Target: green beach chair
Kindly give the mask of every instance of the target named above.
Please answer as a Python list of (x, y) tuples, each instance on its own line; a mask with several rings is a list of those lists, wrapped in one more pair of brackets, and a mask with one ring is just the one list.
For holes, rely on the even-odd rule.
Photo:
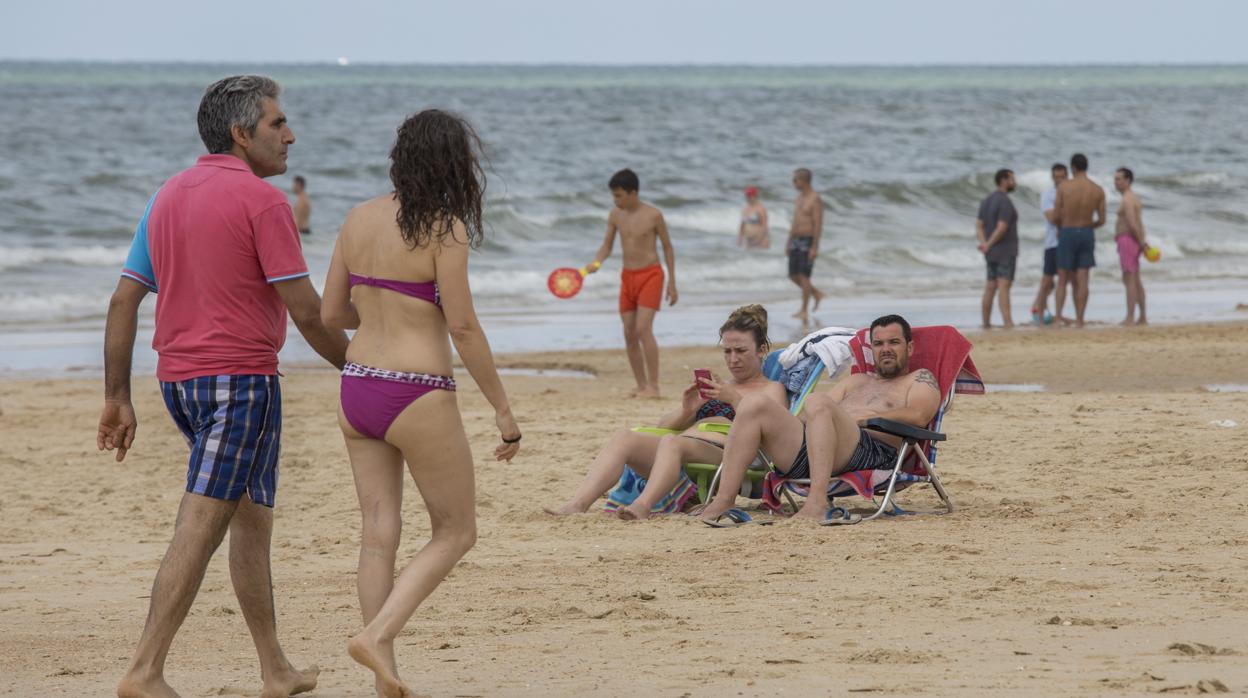
[[(722, 464), (690, 463), (685, 465), (685, 472), (697, 487), (697, 496), (700, 503), (709, 502), (718, 484)], [(799, 392), (788, 394), (791, 414), (799, 414), (807, 398), (816, 386), (826, 370), (822, 361), (816, 361)], [(748, 487), (750, 491), (744, 491), (742, 496), (760, 498), (763, 480), (770, 469), (768, 457), (760, 450), (759, 455), (749, 468), (743, 487)], [(775, 350), (768, 355), (761, 370), (768, 379), (783, 382), (783, 370), (778, 359), (782, 350)], [(699, 425), (699, 431), (710, 433), (728, 434), (732, 425), (723, 423), (704, 423)], [(632, 431), (660, 435), (670, 435), (682, 433), (680, 431), (653, 427), (637, 427)]]

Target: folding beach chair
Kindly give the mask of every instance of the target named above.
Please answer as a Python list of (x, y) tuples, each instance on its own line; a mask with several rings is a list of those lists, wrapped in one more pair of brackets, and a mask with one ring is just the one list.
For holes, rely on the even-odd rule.
[[(709, 501), (719, 480), (722, 464), (688, 463), (685, 467), (685, 475), (661, 502), (659, 511), (672, 514), (689, 497), (691, 487), (702, 504)], [(604, 509), (611, 511), (624, 507), (644, 485), (644, 479), (627, 467), (618, 484), (607, 496)], [(798, 391), (788, 393), (790, 411), (795, 414), (799, 413), (806, 400), (826, 371), (824, 363), (816, 358), (811, 366), (804, 382)], [(746, 485), (753, 492), (761, 492), (762, 482), (770, 470), (769, 461), (760, 451), (759, 457), (751, 465), (747, 473)], [(763, 364), (762, 373), (771, 380), (783, 382), (784, 370), (780, 363), (779, 358), (783, 350), (775, 350), (768, 355)], [(681, 431), (651, 427), (636, 427), (634, 431), (662, 436), (679, 434)], [(699, 426), (700, 431), (727, 434), (730, 424), (706, 423)], [(630, 498), (624, 502), (625, 493)]]
[[(722, 470), (722, 463), (716, 464), (686, 463), (685, 470), (698, 487), (699, 502), (708, 503), (717, 489)], [(787, 391), (790, 412), (795, 415), (799, 414), (807, 398), (814, 389), (826, 371), (825, 363), (816, 358), (809, 367), (807, 377), (797, 392)], [(756, 485), (762, 483), (768, 473), (772, 470), (770, 460), (760, 448), (757, 458), (750, 464), (743, 487), (748, 488), (742, 494), (757, 499), (760, 495), (754, 491), (760, 491)], [(784, 370), (779, 361), (782, 349), (770, 353), (761, 369), (765, 377), (778, 382), (784, 382)], [(700, 431), (727, 434), (731, 425), (722, 423), (705, 423), (698, 426)]]
[[(940, 430), (943, 418), (951, 408), (955, 394), (984, 394), (984, 385), (970, 356), (971, 344), (955, 328), (948, 326), (912, 328), (914, 351), (910, 358), (910, 370), (928, 369), (934, 374), (944, 397), (936, 414), (926, 430), (894, 421), (879, 418), (868, 420), (864, 428), (900, 437), (902, 444), (892, 470), (878, 469), (847, 472), (833, 478), (829, 488), (829, 499), (857, 494), (878, 504), (876, 510), (861, 520), (871, 520), (885, 513), (903, 514), (893, 499), (897, 493), (913, 485), (930, 483), (948, 513), (955, 507), (944, 487), (934, 466), (937, 455), (937, 444), (947, 438)], [(783, 507), (780, 497), (784, 496), (796, 511), (797, 505), (792, 495), (806, 496), (809, 490), (809, 479), (787, 479), (773, 469), (765, 478), (763, 495), (765, 507), (781, 514)], [(873, 373), (875, 369), (868, 329), (863, 329), (850, 341), (855, 363), (851, 373)], [(885, 511), (892, 503), (893, 511)]]

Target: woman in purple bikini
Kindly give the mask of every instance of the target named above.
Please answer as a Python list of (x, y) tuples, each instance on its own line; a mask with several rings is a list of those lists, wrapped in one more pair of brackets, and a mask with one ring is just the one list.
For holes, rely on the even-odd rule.
[[(482, 240), (482, 202), (485, 180), (477, 158), (480, 140), (463, 118), (437, 110), (426, 110), (403, 122), (390, 155), (394, 191), (362, 203), (348, 214), (337, 240), (324, 289), (322, 317), (327, 326), (356, 330), (348, 348), (341, 383), (340, 423), (351, 462), (363, 519), (358, 588), (365, 628), (347, 643), (351, 657), (374, 672), (378, 695), (398, 697), (412, 694), (398, 677), (393, 641), (414, 612), (476, 541), (473, 459), (454, 393), (451, 342), (466, 368), (494, 409), (500, 436), (495, 458), (510, 461), (518, 451), (521, 436), (473, 306), (467, 275), (468, 251)], [(432, 537), (394, 579), (394, 570), (400, 534), (404, 462), (427, 506)]]

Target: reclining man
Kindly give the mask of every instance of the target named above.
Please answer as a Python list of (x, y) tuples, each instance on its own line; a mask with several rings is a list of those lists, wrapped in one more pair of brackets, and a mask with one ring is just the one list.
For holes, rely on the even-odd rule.
[(827, 392), (810, 396), (799, 419), (773, 400), (747, 397), (741, 402), (723, 453), (723, 470), (716, 495), (702, 512), (703, 521), (714, 522), (732, 507), (748, 467), (761, 447), (785, 477), (811, 479), (810, 495), (796, 516), (823, 521), (828, 515), (827, 491), (833, 476), (852, 470), (893, 469), (901, 442), (898, 437), (860, 428), (871, 418), (884, 418), (926, 429), (942, 402), (938, 382), (927, 368), (911, 372), (908, 365), (913, 349), (910, 324), (899, 315), (886, 315), (871, 323), (870, 338), (876, 373), (852, 374)]

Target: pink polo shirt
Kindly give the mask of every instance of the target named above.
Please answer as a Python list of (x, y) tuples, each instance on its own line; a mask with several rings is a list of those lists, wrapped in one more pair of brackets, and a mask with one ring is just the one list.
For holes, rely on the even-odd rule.
[(153, 347), (158, 353), (157, 378), (167, 382), (209, 375), (275, 374), (278, 366), (277, 354), (285, 342), (287, 310), (272, 283), (309, 275), (292, 212), (284, 194), (252, 173), (246, 163), (231, 155), (203, 155), (194, 166), (170, 178), (151, 200), (139, 225), (122, 274), (158, 292)]

